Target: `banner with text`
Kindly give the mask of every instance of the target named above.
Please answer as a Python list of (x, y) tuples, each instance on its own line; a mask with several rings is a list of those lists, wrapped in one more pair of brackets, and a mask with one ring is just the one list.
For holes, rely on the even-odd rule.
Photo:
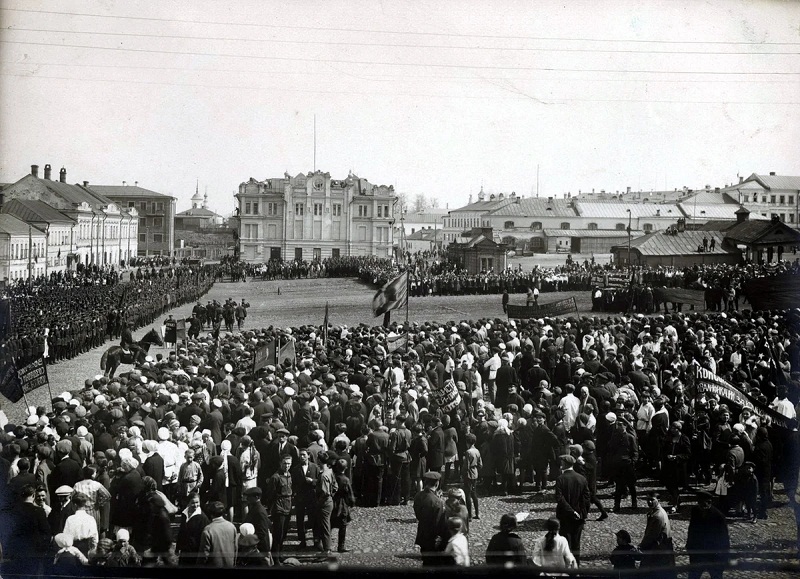
[(255, 373), (259, 370), (267, 366), (275, 363), (276, 357), (276, 345), (275, 340), (264, 345), (255, 352), (253, 364), (253, 373)]
[(461, 398), (456, 385), (454, 381), (451, 379), (446, 381), (442, 388), (432, 390), (431, 394), (433, 399), (440, 408), (442, 412), (447, 413), (452, 411), (460, 404)]
[(23, 389), (14, 360), (9, 357), (5, 359), (0, 367), (0, 393), (13, 403), (18, 402), (23, 396)]
[(733, 404), (743, 408), (747, 408), (761, 416), (769, 416), (773, 424), (788, 429), (787, 418), (770, 407), (760, 402), (734, 385), (728, 382), (702, 367), (695, 366), (695, 385), (698, 394), (708, 392), (713, 393)]
[(602, 275), (596, 274), (591, 277), (591, 282), (592, 286), (603, 288), (626, 288), (630, 286), (630, 276), (626, 274), (614, 273), (607, 273)]
[(389, 353), (394, 352), (400, 349), (405, 347), (407, 343), (407, 334), (401, 334), (399, 335), (391, 336), (391, 335), (387, 337), (387, 349)]
[(40, 358), (23, 367), (17, 369), (17, 373), (22, 384), (23, 392), (26, 394), (43, 386), (49, 386), (49, 384), (46, 367), (44, 362), (44, 358)]
[(577, 312), (578, 310), (575, 298), (571, 297), (563, 300), (532, 306), (514, 305), (508, 304), (508, 318), (519, 319), (525, 319), (560, 315)]

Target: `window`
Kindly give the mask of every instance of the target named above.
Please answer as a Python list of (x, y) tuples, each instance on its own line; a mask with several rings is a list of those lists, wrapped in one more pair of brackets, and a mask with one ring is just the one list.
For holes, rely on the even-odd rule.
[(272, 223), (270, 223), (266, 226), (268, 227), (267, 236), (268, 239), (277, 239), (277, 228), (276, 224)]
[(644, 232), (651, 232), (653, 229), (653, 225), (648, 223), (645, 223), (642, 228)]
[(154, 204), (155, 206), (155, 210), (158, 212), (163, 212), (164, 210), (164, 204), (163, 202), (159, 202)]
[(562, 222), (560, 225), (560, 229), (565, 230), (569, 230), (570, 228), (570, 223), (568, 222)]
[(147, 239), (146, 237), (146, 233), (140, 233), (139, 236), (139, 242), (144, 243), (146, 243)]
[(776, 195), (770, 195), (770, 203), (774, 204), (776, 201)]
[(785, 197), (784, 195), (780, 195), (779, 198), (779, 203), (781, 204), (785, 204)]
[(795, 219), (795, 215), (790, 213), (789, 216), (789, 221), (790, 223), (794, 223)]
[(390, 217), (390, 214), (389, 205), (384, 205), (384, 211), (383, 211), (385, 219)]
[(249, 215), (250, 213), (251, 215), (251, 204), (250, 202), (246, 202), (245, 205), (245, 214)]
[(366, 241), (366, 226), (359, 226), (358, 229), (358, 241)]
[(785, 215), (786, 214), (782, 213), (781, 212), (780, 217), (781, 222), (785, 222)]
[(481, 270), (486, 271), (490, 271), (493, 267), (493, 259), (491, 258), (480, 258), (481, 264)]
[(302, 261), (303, 257), (303, 251), (301, 247), (297, 247), (296, 249), (295, 247), (295, 260)]
[(358, 208), (358, 217), (369, 217), (369, 207), (365, 205), (359, 205)]
[(746, 194), (742, 196), (742, 200), (745, 204), (746, 203), (749, 201), (749, 195)]
[(342, 213), (342, 205), (339, 203), (334, 203), (333, 206), (333, 210), (332, 212), (334, 217), (341, 217)]
[(543, 245), (543, 238), (539, 237), (532, 237), (530, 241), (530, 245), (531, 249), (540, 249)]
[(589, 223), (588, 225), (588, 229), (591, 231), (595, 231), (598, 230), (598, 224), (596, 223)]
[(141, 227), (145, 227), (147, 226), (147, 222), (146, 218), (139, 218), (139, 226)]
[(313, 212), (314, 216), (322, 216), (323, 212), (323, 204), (321, 203), (314, 203), (313, 206)]
[(793, 205), (794, 203), (794, 197), (793, 195), (789, 195), (788, 198), (788, 203), (789, 205)]
[(153, 226), (156, 227), (163, 227), (163, 218), (161, 217), (154, 217), (153, 220)]
[(256, 202), (253, 202), (253, 205), (252, 210), (254, 215), (258, 215), (259, 213), (259, 204), (256, 200)]
[(383, 207), (382, 205), (378, 205), (377, 208), (377, 216), (378, 218), (382, 218), (383, 216)]
[(153, 237), (153, 241), (156, 243), (162, 243), (163, 241), (163, 235), (161, 234), (154, 234)]
[(537, 221), (538, 222), (533, 222), (530, 227), (531, 230), (536, 231), (541, 231), (542, 229), (542, 223)]
[(766, 203), (767, 202), (767, 198), (765, 194), (764, 196), (763, 194), (761, 202), (764, 203)]
[(331, 253), (331, 257), (334, 258), (339, 258), (340, 256), (340, 249), (338, 248), (332, 248)]
[(312, 251), (313, 256), (313, 260), (317, 261), (321, 261), (321, 248), (313, 248)]
[(141, 212), (147, 212), (147, 203), (145, 202), (140, 202), (140, 208)]
[(626, 225), (623, 223), (618, 223), (615, 225), (615, 229), (619, 231), (623, 231), (626, 230)]
[(274, 216), (278, 214), (278, 204), (275, 202), (271, 202), (267, 203), (267, 214), (270, 216)]
[(135, 202), (133, 201), (129, 201), (127, 207), (130, 208), (135, 208)]
[(303, 216), (304, 214), (304, 204), (302, 203), (295, 203), (295, 212), (296, 216)]
[(514, 221), (506, 221), (504, 224), (504, 229), (513, 229), (515, 226)]

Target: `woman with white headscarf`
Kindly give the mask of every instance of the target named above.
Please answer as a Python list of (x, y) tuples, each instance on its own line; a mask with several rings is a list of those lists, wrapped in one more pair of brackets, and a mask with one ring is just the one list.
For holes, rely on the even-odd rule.
[(514, 491), (515, 458), (515, 449), (514, 438), (506, 419), (502, 418), (498, 421), (498, 425), (492, 437), (490, 446), (495, 467), (495, 472), (500, 476), (501, 482), (501, 491), (504, 496), (508, 495), (510, 491)]

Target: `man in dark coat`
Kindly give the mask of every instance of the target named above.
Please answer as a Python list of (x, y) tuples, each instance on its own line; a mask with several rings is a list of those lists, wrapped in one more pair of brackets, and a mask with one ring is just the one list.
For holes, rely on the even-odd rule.
[(514, 514), (505, 514), (501, 517), (500, 524), (500, 532), (493, 535), (487, 547), (485, 560), (487, 565), (494, 565), (506, 567), (508, 565), (527, 565), (527, 555), (523, 541), (514, 531), (517, 525), (516, 518)]
[(306, 518), (307, 516), (309, 525), (313, 530), (315, 521), (314, 517), (316, 496), (315, 495), (320, 473), (319, 468), (314, 462), (309, 460), (309, 451), (302, 448), (299, 452), (299, 459), (291, 468), (292, 487), (294, 495), (294, 502), (296, 518), (296, 525), (301, 549), (306, 547)]
[(562, 473), (557, 479), (555, 484), (556, 516), (561, 525), (561, 534), (569, 541), (570, 549), (578, 562), (579, 560), (581, 536), (588, 513), (591, 496), (589, 485), (586, 478), (573, 470), (575, 459), (570, 455), (561, 455), (560, 460)]
[(371, 430), (367, 436), (366, 446), (365, 475), (364, 503), (365, 507), (376, 507), (381, 504), (383, 489), (383, 481), (389, 459), (389, 436), (388, 429), (381, 424), (379, 420), (373, 420), (370, 424)]
[(533, 366), (528, 371), (526, 377), (525, 388), (529, 391), (533, 392), (539, 385), (542, 380), (546, 380), (549, 384), (550, 380), (550, 376), (541, 366), (541, 360), (538, 358), (533, 358)]
[(269, 555), (271, 546), (270, 541), (270, 534), (271, 522), (267, 510), (261, 503), (262, 492), (259, 487), (252, 487), (244, 491), (244, 495), (247, 502), (247, 514), (242, 522), (252, 524), (255, 530), (254, 532), (259, 541), (257, 546), (260, 553)]
[(35, 490), (34, 485), (26, 485), (21, 488), (15, 504), (11, 510), (10, 516), (4, 517), (5, 523), (0, 530), (0, 536), (3, 546), (3, 573), (11, 575), (19, 574), (26, 575), (39, 575), (37, 568), (41, 561), (46, 555), (51, 536), (51, 529), (48, 523), (44, 510), (34, 504)]
[(275, 432), (276, 437), (269, 445), (264, 453), (259, 449), (262, 459), (262, 466), (260, 470), (264, 471), (263, 477), (265, 481), (279, 470), (280, 466), (280, 459), (283, 454), (287, 454), (291, 456), (294, 464), (299, 458), (299, 453), (296, 447), (292, 443), (288, 442), (289, 431), (284, 428), (280, 428)]
[(415, 540), (415, 544), (419, 546), (423, 561), (423, 566), (430, 566), (438, 564), (442, 559), (439, 554), (445, 547), (448, 534), (446, 529), (444, 501), (436, 494), (442, 476), (437, 472), (429, 472), (423, 475), (423, 490), (417, 493), (414, 499), (414, 511), (417, 522), (417, 530)]
[(179, 556), (179, 561), (181, 565), (192, 565), (196, 564), (200, 548), (200, 542), (203, 530), (211, 521), (202, 511), (200, 504), (200, 499), (198, 493), (192, 493), (188, 499), (188, 506), (182, 513), (182, 519), (180, 528), (177, 536), (175, 549)]
[(50, 475), (48, 482), (48, 486), (51, 494), (51, 505), (59, 504), (56, 499), (55, 490), (62, 486), (68, 486), (72, 487), (83, 478), (81, 466), (78, 461), (71, 457), (72, 447), (72, 443), (67, 440), (61, 440), (56, 445), (56, 463), (54, 468)]
[(441, 420), (435, 417), (432, 422), (432, 429), (428, 435), (428, 442), (427, 465), (428, 470), (434, 472), (440, 472), (444, 464), (444, 433), (441, 424)]
[[(702, 566), (689, 571), (689, 579), (699, 579), (704, 571), (708, 571), (711, 579), (721, 579), (723, 575), (723, 567), (729, 559), (730, 541), (729, 530), (725, 516), (717, 508), (712, 505), (713, 496), (708, 492), (702, 491), (698, 495), (698, 505), (692, 507), (686, 544), (692, 566), (698, 565)], [(695, 550), (703, 553), (692, 554)]]

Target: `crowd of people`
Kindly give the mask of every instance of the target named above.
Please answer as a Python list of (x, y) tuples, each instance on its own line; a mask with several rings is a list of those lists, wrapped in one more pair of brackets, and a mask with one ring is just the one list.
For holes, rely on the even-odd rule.
[[(412, 503), (423, 564), (470, 564), (469, 527), (480, 519), (481, 498), (493, 495), (550, 496), (557, 504), (544, 536), (528, 546), (514, 531), (515, 515), (505, 516), (484, 557), (487, 563), (562, 567), (581, 564), (581, 537), (593, 506), (604, 520), (610, 513), (597, 498), (598, 486), (613, 485), (613, 513), (638, 508), (640, 481), (653, 479), (664, 497), (648, 495), (646, 533), (637, 541), (621, 529), (612, 560), (615, 566), (639, 565), (662, 570), (675, 560), (669, 515), (685, 510), (698, 490), (698, 506), (691, 506), (690, 549), (698, 549), (712, 527), (719, 545), (725, 545), (728, 516), (757, 520), (771, 516), (774, 483), (781, 485), (800, 522), (796, 493), (800, 455), (796, 415), (800, 392), (800, 315), (795, 310), (744, 314), (690, 312), (600, 319), (589, 316), (548, 319), (411, 323), (410, 327), (315, 327), (265, 328), (197, 335), (178, 349), (154, 355), (115, 378), (89, 377), (80, 391), (61, 393), (49, 407), (30, 408), (25, 424), (5, 424), (1, 434), (0, 479), (6, 484), (0, 527), (5, 569), (11, 574), (37, 568), (69, 574), (82, 565), (130, 566), (175, 565), (232, 566), (290, 564), (297, 549), (348, 552), (347, 526), (358, 523), (359, 509)], [(785, 424), (692, 386), (694, 367), (703, 367), (785, 417)], [(294, 344), (295, 357), (254, 369), (254, 363), (275, 339)], [(394, 352), (392, 336), (407, 333), (408, 345)], [(171, 283), (166, 275), (143, 283)]]
[(0, 360), (5, 362), (13, 358), (19, 368), (45, 354), (50, 364), (71, 358), (101, 345), (107, 340), (119, 337), (129, 324), (136, 328), (149, 324), (166, 311), (184, 303), (197, 300), (209, 290), (213, 282), (213, 267), (193, 268), (186, 266), (174, 266), (158, 269), (139, 268), (126, 273), (121, 272), (112, 267), (89, 266), (72, 272), (60, 272), (33, 280), (20, 280), (2, 289), (0, 336)]

